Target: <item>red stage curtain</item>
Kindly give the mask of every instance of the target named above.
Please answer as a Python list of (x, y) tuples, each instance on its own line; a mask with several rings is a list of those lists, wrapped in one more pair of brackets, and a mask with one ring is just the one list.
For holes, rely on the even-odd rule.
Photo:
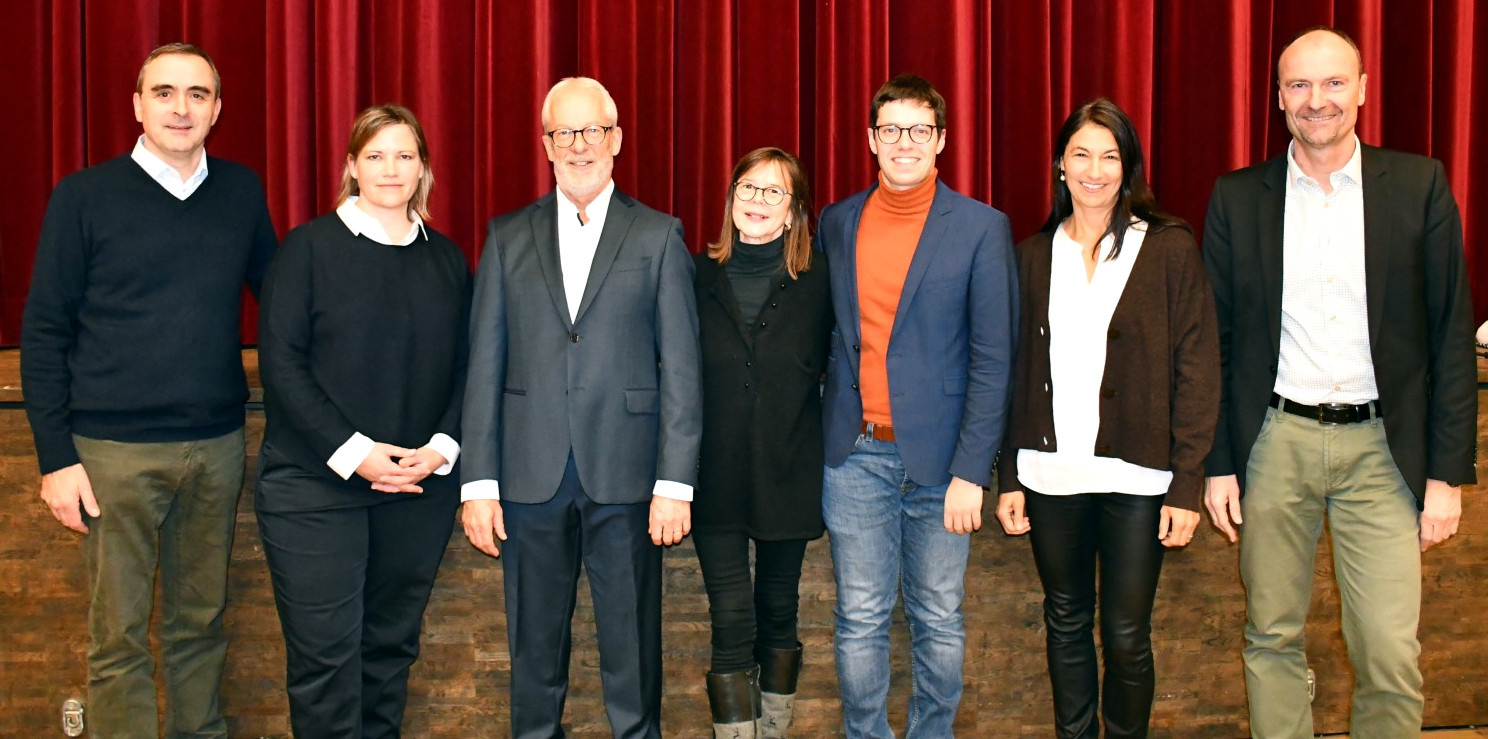
[[(1488, 50), (1473, 44), (1488, 25), (1475, 0), (1108, 0), (1104, 1), (874, 0), (533, 0), (527, 3), (490, 0), (263, 0), (0, 0), (0, 61), (17, 100), (3, 122), (11, 167), (0, 188), (0, 345), (15, 345), (40, 221), (50, 189), (61, 176), (129, 150), (139, 131), (128, 102), (140, 61), (152, 47), (175, 39), (196, 42), (213, 54), (224, 78), (223, 114), (208, 144), (213, 155), (239, 160), (261, 172), (280, 233), (331, 207), (350, 121), (364, 105), (391, 100), (408, 104), (425, 122), (436, 179), (432, 222), (476, 258), (489, 216), (522, 206), (551, 187), (551, 173), (539, 142), (538, 107), (548, 87), (561, 76), (586, 74), (603, 80), (618, 101), (625, 138), (615, 175), (619, 185), (650, 205), (683, 217), (690, 246), (697, 250), (717, 235), (728, 172), (743, 151), (769, 143), (798, 152), (811, 169), (818, 207), (867, 186), (876, 172), (866, 144), (868, 97), (892, 72), (915, 71), (931, 79), (947, 97), (951, 118), (940, 173), (951, 186), (1009, 212), (1019, 239), (1033, 231), (1046, 215), (1053, 130), (1073, 106), (1095, 95), (1109, 95), (1128, 111), (1144, 135), (1153, 185), (1164, 205), (1199, 225), (1215, 176), (1283, 151), (1287, 135), (1275, 103), (1274, 60), (1280, 45), (1301, 27), (1328, 22), (1349, 30), (1361, 44), (1370, 78), (1359, 130), (1367, 142), (1444, 159), (1464, 217), (1478, 317), (1488, 312), (1488, 249), (1474, 248), (1488, 194), (1467, 177), (1488, 101)], [(244, 321), (245, 340), (255, 339), (251, 313)]]

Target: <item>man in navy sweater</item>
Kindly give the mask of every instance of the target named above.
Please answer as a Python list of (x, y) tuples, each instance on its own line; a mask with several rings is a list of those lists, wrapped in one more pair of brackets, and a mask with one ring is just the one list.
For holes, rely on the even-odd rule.
[(157, 566), (162, 580), (161, 635), (167, 705), (165, 733), (170, 736), (226, 737), (218, 693), (227, 645), (221, 630), (235, 513), (244, 473), (243, 404), (247, 396), (238, 335), (244, 284), (256, 294), (277, 243), (260, 181), (247, 167), (205, 156), (204, 142), (221, 109), (220, 79), (210, 57), (194, 45), (170, 43), (151, 52), (141, 70), (132, 104), (144, 131), (132, 152), (74, 174), (57, 184), (45, 214), (21, 335), (23, 392), (42, 474), (41, 497), (62, 524), (83, 534), (89, 585), (88, 709), (94, 737), (155, 737), (158, 717), (148, 629)]

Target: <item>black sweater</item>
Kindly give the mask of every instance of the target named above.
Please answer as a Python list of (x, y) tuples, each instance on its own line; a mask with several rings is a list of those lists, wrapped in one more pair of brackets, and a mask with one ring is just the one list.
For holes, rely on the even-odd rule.
[(241, 428), (247, 391), (241, 357), (240, 320), (244, 283), (256, 294), (277, 243), (259, 178), (245, 166), (209, 157), (207, 178), (186, 201), (174, 197), (126, 154), (64, 178), (53, 192), (44, 219), (21, 332), (23, 393), (43, 474), (78, 463), (71, 435), (130, 442), (178, 441), (209, 438)]
[[(343, 481), (325, 463), (357, 431), (377, 442), (420, 448), (437, 432), (458, 439), (466, 360), (470, 272), (462, 252), (447, 238), (431, 229), (407, 246), (388, 246), (352, 233), (334, 212), (306, 223), (288, 234), (266, 277), (260, 320), (260, 365), (265, 392), (266, 428), (262, 451), (257, 505), (263, 510), (288, 511), (368, 505), (400, 495), (376, 493), (359, 475)], [(458, 474), (427, 477), (421, 484), (427, 493), (455, 493)]]

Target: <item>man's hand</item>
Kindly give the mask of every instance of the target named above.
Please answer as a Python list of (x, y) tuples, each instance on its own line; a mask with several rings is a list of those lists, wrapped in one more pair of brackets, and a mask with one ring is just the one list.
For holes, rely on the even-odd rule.
[(1029, 519), (1024, 515), (1026, 499), (1023, 490), (1000, 494), (996, 512), (997, 517), (1001, 523), (1006, 534), (1015, 536), (1025, 534), (1032, 530)]
[(654, 544), (660, 546), (672, 546), (682, 541), (690, 532), (691, 527), (690, 510), (690, 502), (653, 494), (650, 510), (648, 531)]
[(1237, 476), (1233, 475), (1206, 477), (1205, 506), (1209, 513), (1213, 525), (1226, 535), (1231, 543), (1237, 542), (1239, 534), (1237, 527), (1243, 524), (1240, 503), (1240, 490)]
[(1191, 541), (1201, 517), (1198, 512), (1164, 505), (1161, 509), (1158, 536), (1165, 547), (1172, 548), (1184, 547)]
[(481, 499), (465, 501), (462, 506), (461, 519), (465, 534), (472, 545), (481, 551), (493, 557), (500, 557), (500, 551), (495, 539), (503, 541), (507, 539), (502, 510), (498, 500)]
[(371, 450), (356, 470), (356, 474), (369, 481), (373, 490), (386, 493), (422, 493), (422, 488), (414, 484), (425, 475), (417, 475), (409, 469), (401, 466), (396, 459), (410, 457), (416, 454), (415, 450), (378, 442), (374, 444)]
[(102, 515), (93, 492), (89, 477), (80, 462), (42, 476), (40, 497), (47, 504), (55, 518), (68, 528), (86, 534), (89, 530), (81, 515), (85, 510), (88, 516), (96, 518)]
[(981, 528), (982, 522), (981, 511), (983, 500), (983, 491), (981, 486), (953, 476), (946, 493), (944, 504), (944, 525), (947, 531), (954, 534), (968, 534)]
[(1420, 546), (1422, 552), (1454, 535), (1458, 529), (1461, 513), (1461, 489), (1439, 480), (1427, 479), (1423, 509), (1420, 515)]

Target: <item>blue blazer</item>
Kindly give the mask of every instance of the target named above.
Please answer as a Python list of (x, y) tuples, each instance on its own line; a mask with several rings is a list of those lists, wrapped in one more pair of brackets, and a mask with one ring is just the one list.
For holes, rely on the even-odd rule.
[[(940, 182), (904, 283), (886, 354), (891, 408), (898, 451), (911, 480), (926, 487), (946, 484), (953, 475), (984, 486), (991, 485), (993, 465), (1005, 431), (1015, 350), (1018, 302), (1016, 267), (1008, 219), (1003, 213), (964, 196)], [(859, 384), (860, 313), (857, 286), (857, 229), (864, 205), (874, 187), (825, 208), (819, 220), (818, 241), (829, 260), (836, 327), (832, 334), (823, 405), (826, 465), (839, 467), (853, 450), (864, 419)]]

